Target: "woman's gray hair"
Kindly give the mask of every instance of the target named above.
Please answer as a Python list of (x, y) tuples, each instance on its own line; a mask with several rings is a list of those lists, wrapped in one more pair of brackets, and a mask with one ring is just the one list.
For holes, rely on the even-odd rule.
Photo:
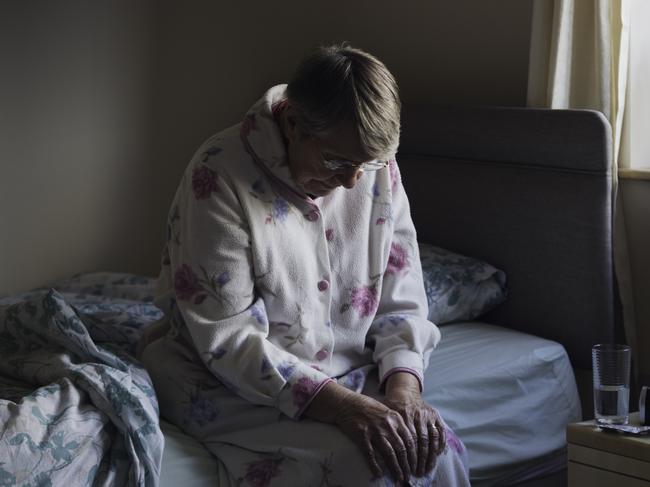
[(375, 57), (359, 49), (343, 44), (331, 46), (320, 47), (303, 59), (287, 88), (287, 99), (296, 112), (298, 128), (305, 134), (320, 137), (327, 136), (337, 129), (350, 125), (357, 129), (361, 145), (368, 156), (377, 159), (388, 159), (396, 153), (399, 143), (401, 105), (396, 81), (384, 64)]

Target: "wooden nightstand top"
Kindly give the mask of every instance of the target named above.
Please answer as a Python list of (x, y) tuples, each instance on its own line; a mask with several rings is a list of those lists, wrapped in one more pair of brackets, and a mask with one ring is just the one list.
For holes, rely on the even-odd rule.
[[(650, 462), (650, 435), (640, 436), (625, 435), (620, 433), (601, 430), (596, 425), (594, 420), (577, 423), (572, 423), (567, 428), (567, 442), (570, 444), (581, 445), (590, 448), (604, 451), (631, 458), (637, 459), (646, 462)], [(630, 416), (630, 424), (639, 424), (638, 413), (632, 413)]]

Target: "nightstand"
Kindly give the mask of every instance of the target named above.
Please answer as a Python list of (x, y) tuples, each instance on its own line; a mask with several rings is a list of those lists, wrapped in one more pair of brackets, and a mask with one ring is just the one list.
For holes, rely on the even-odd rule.
[[(568, 487), (650, 487), (650, 437), (625, 435), (614, 432), (602, 431), (596, 426), (594, 420), (570, 424), (567, 429), (568, 455)], [(639, 424), (638, 413), (632, 413), (630, 417), (630, 424)]]

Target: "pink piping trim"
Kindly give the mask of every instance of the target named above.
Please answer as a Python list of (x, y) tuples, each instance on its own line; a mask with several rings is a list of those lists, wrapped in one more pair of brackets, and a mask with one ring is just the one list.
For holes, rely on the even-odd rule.
[(294, 418), (298, 419), (304, 412), (308, 407), (316, 396), (326, 384), (334, 381), (330, 378), (327, 378), (318, 385), (309, 399), (295, 415)]
[(417, 378), (420, 390), (421, 393), (423, 388), (422, 380), (419, 374), (414, 370), (409, 368), (399, 367), (398, 368), (394, 368), (389, 371), (385, 376), (380, 385), (379, 391), (383, 391), (385, 387), (385, 384), (389, 377), (396, 373), (401, 372), (405, 372), (409, 373), (413, 375)]
[(278, 115), (285, 109), (287, 104), (287, 100), (283, 100), (272, 104), (272, 112), (273, 116), (277, 119)]

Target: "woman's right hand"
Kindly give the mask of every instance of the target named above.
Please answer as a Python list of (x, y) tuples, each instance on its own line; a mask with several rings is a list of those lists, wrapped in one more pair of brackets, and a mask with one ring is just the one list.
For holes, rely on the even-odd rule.
[(347, 397), (341, 404), (335, 417), (335, 422), (348, 437), (358, 444), (366, 456), (372, 472), (378, 477), (384, 474), (381, 464), (385, 465), (398, 485), (406, 482), (417, 467), (416, 444), (409, 429), (400, 414), (394, 411), (375, 399), (361, 394), (355, 394)]
[(383, 464), (397, 483), (402, 484), (407, 481), (411, 474), (416, 472), (417, 464), (417, 444), (401, 415), (382, 403), (368, 396), (353, 392), (334, 382), (330, 382), (323, 387), (313, 399), (304, 413), (305, 416), (319, 421), (336, 424), (342, 431), (358, 445), (366, 457), (372, 473), (377, 477), (384, 475)]

